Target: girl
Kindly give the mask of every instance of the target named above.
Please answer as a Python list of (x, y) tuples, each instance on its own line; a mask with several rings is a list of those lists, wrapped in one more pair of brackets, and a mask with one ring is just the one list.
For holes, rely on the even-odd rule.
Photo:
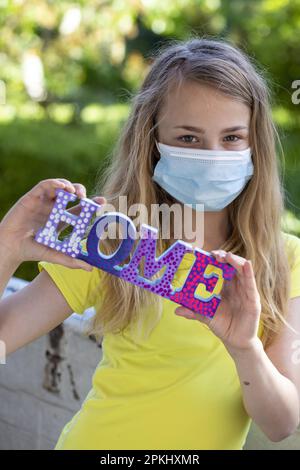
[[(223, 40), (194, 38), (168, 44), (156, 57), (139, 91), (133, 100), (131, 113), (122, 133), (111, 163), (104, 173), (98, 189), (106, 197), (95, 199), (100, 204), (107, 200), (117, 208), (120, 195), (127, 197), (127, 204), (142, 203), (149, 209), (155, 203), (190, 205), (194, 217), (198, 203), (204, 204), (204, 250), (211, 251), (218, 261), (228, 262), (237, 269), (237, 275), (224, 289), (218, 310), (211, 320), (109, 274), (37, 243), (32, 239), (36, 230), (44, 224), (52, 208), (56, 188), (62, 188), (85, 197), (85, 187), (62, 179), (51, 179), (40, 182), (14, 205), (0, 224), (1, 278), (2, 290), (20, 263), (26, 260), (39, 260), (40, 273), (30, 284), (17, 293), (2, 299), (0, 306), (0, 338), (5, 341), (8, 354), (53, 329), (73, 312), (83, 313), (86, 308), (94, 305), (96, 313), (91, 332), (102, 338), (103, 357), (93, 376), (91, 389), (80, 409), (62, 431), (55, 449), (242, 449), (252, 418), (271, 441), (279, 441), (292, 434), (299, 424), (300, 366), (296, 354), (300, 336), (300, 239), (282, 231), (283, 191), (275, 150), (276, 130), (271, 118), (269, 92), (264, 78), (245, 54)], [(172, 283), (177, 288), (184, 283), (195, 257), (189, 253), (184, 256)], [(157, 256), (175, 241), (173, 224), (171, 236), (165, 241), (161, 236), (157, 241)], [(101, 251), (113, 252), (119, 241), (105, 239)]]

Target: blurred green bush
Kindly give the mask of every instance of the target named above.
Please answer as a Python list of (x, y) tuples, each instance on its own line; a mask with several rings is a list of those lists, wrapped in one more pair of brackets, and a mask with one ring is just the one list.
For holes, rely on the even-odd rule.
[[(0, 219), (15, 201), (40, 180), (52, 177), (63, 177), (86, 185), (88, 192), (93, 188), (97, 173), (102, 167), (118, 134), (119, 129), (128, 112), (127, 97), (138, 88), (152, 61), (152, 55), (165, 41), (203, 35), (227, 39), (243, 49), (266, 76), (276, 98), (274, 117), (280, 127), (286, 158), (284, 180), (287, 209), (283, 221), (284, 229), (300, 236), (300, 161), (299, 157), (300, 135), (299, 105), (291, 98), (295, 89), (292, 84), (300, 79), (299, 58), (300, 0), (180, 0), (129, 2), (125, 0), (110, 2), (93, 0), (71, 3), (66, 0), (55, 2), (29, 0), (25, 2), (0, 2), (0, 178), (1, 192)], [(36, 263), (24, 263), (15, 274), (30, 281), (37, 274)]]
[[(94, 189), (97, 173), (101, 171), (117, 137), (121, 126), (128, 114), (128, 105), (122, 104), (105, 106), (96, 104), (85, 109), (81, 123), (62, 123), (63, 118), (56, 109), (56, 122), (50, 119), (24, 119), (18, 118), (2, 122), (0, 126), (0, 155), (1, 193), (0, 220), (14, 203), (25, 193), (41, 180), (53, 177), (66, 178), (73, 182), (79, 182), (85, 185), (88, 193)], [(283, 229), (300, 237), (300, 186), (298, 182), (300, 177), (300, 168), (298, 156), (299, 137), (297, 133), (288, 127), (281, 135), (286, 157), (285, 180), (286, 200), (286, 209), (283, 221)], [(14, 275), (31, 281), (38, 273), (36, 263), (32, 262), (22, 263)]]
[[(66, 178), (73, 182), (79, 182), (85, 185), (89, 194), (94, 188), (97, 174), (105, 163), (105, 158), (109, 158), (112, 145), (117, 137), (121, 124), (128, 111), (127, 105), (112, 105), (108, 107), (101, 107), (97, 105), (98, 116), (102, 110), (107, 118), (102, 121), (68, 125), (46, 120), (27, 120), (17, 119), (0, 124), (0, 161), (1, 189), (0, 220), (15, 202), (41, 180), (51, 178)], [(22, 263), (14, 275), (31, 281), (38, 272), (35, 262)], [(93, 110), (87, 119), (93, 122)]]

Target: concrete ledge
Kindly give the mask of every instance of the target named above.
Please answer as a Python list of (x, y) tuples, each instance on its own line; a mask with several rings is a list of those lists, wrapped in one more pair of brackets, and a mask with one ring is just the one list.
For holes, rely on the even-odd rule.
[[(0, 364), (0, 449), (53, 449), (63, 427), (79, 409), (92, 385), (92, 376), (102, 356), (101, 346), (92, 339), (83, 335), (88, 322), (94, 313), (94, 309), (88, 309), (82, 316), (74, 313), (60, 325), (49, 333), (8, 356), (5, 364)], [(11, 278), (2, 297), (9, 295), (25, 286), (27, 282), (15, 278)]]

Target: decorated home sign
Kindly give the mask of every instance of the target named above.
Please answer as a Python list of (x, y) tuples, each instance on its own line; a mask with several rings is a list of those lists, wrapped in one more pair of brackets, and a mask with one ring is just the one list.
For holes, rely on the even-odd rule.
[[(132, 250), (136, 239), (136, 228), (132, 220), (124, 214), (119, 212), (108, 212), (96, 218), (89, 232), (86, 242), (86, 249), (82, 245), (82, 240), (94, 214), (102, 207), (86, 197), (79, 200), (81, 209), (79, 216), (70, 213), (66, 208), (69, 202), (75, 202), (77, 196), (59, 188), (56, 192), (56, 200), (45, 226), (38, 230), (35, 236), (36, 241), (72, 257), (82, 260), (111, 274), (177, 303), (194, 311), (209, 317), (213, 317), (221, 300), (221, 291), (225, 280), (230, 281), (236, 273), (236, 269), (227, 263), (219, 263), (210, 253), (179, 240), (172, 245), (160, 256), (156, 258), (156, 242), (159, 230), (144, 223), (141, 227), (140, 239), (129, 263), (121, 266), (128, 257)], [(112, 255), (106, 255), (100, 251), (100, 241), (102, 235), (110, 223), (119, 223), (125, 231), (126, 235), (121, 241), (117, 250)], [(194, 253), (195, 260), (188, 273), (184, 283), (180, 288), (174, 288), (171, 283), (183, 258), (186, 253)], [(59, 240), (58, 226), (61, 221), (73, 227), (72, 233), (63, 240)], [(160, 279), (149, 280), (164, 267), (166, 268)], [(144, 277), (139, 272), (139, 268), (142, 258), (144, 258)]]

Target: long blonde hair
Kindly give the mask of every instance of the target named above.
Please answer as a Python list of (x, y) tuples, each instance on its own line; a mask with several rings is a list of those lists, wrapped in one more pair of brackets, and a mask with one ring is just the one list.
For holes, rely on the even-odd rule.
[[(247, 104), (251, 110), (250, 133), (249, 142), (253, 152), (254, 174), (244, 190), (229, 206), (230, 236), (220, 248), (235, 253), (252, 261), (262, 306), (263, 344), (268, 345), (286, 322), (287, 309), (290, 285), (289, 267), (281, 230), (281, 222), (284, 206), (284, 194), (280, 164), (276, 152), (276, 140), (281, 144), (271, 116), (271, 94), (264, 75), (247, 55), (223, 39), (214, 39), (193, 37), (184, 41), (173, 40), (158, 49), (152, 58), (152, 64), (139, 90), (131, 99), (131, 111), (114, 148), (108, 165), (102, 173), (95, 187), (94, 194), (105, 196), (108, 202), (118, 208), (119, 196), (126, 196), (128, 208), (131, 204), (143, 203), (150, 213), (151, 204), (171, 204), (175, 201), (151, 179), (159, 156), (155, 143), (157, 124), (156, 117), (164, 99), (171, 90), (187, 79), (210, 85), (230, 96)], [(144, 307), (151, 306), (154, 314), (147, 332), (147, 336), (159, 320), (162, 312), (162, 298), (113, 275), (104, 273), (98, 291), (105, 294), (104, 299), (96, 313), (89, 333), (99, 338), (107, 333), (120, 333), (136, 319), (141, 328), (145, 319)], [(119, 240), (105, 239), (101, 248), (103, 252), (110, 253), (116, 250)], [(159, 237), (157, 241), (157, 256), (174, 242), (173, 233), (168, 241)]]

